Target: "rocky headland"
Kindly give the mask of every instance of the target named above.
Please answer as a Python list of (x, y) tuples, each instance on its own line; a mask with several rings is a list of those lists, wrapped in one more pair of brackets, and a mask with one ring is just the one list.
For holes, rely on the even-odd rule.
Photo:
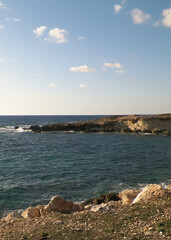
[(157, 240), (164, 239), (171, 239), (171, 185), (163, 187), (156, 184), (151, 184), (140, 190), (134, 190), (128, 189), (118, 193), (112, 192), (86, 201), (80, 204), (68, 201), (58, 196), (54, 196), (47, 205), (29, 207), (21, 213), (12, 212), (2, 219), (0, 221), (0, 239), (3, 240), (44, 240), (48, 239), (55, 240), (55, 239), (62, 240), (92, 240), (96, 239), (113, 240), (121, 240), (126, 239), (130, 240), (147, 239), (153, 239)]
[(60, 131), (67, 131), (80, 132), (89, 133), (108, 132), (108, 133), (112, 132), (129, 133), (141, 133), (152, 134), (161, 135), (159, 134), (167, 135), (171, 135), (171, 114), (162, 114), (160, 115), (139, 115), (117, 116), (109, 116), (88, 121), (84, 121), (69, 123), (63, 123), (49, 124), (41, 126), (32, 126), (31, 125), (30, 130), (34, 132), (39, 132)]

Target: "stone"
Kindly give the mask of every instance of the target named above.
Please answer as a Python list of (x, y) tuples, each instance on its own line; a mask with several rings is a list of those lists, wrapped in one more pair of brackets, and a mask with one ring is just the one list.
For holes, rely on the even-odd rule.
[(166, 186), (166, 190), (170, 193), (171, 193), (171, 184)]
[(121, 202), (125, 205), (131, 205), (133, 201), (141, 191), (139, 190), (131, 190), (127, 189), (119, 193), (119, 198), (120, 196)]
[(99, 204), (97, 205), (93, 205), (90, 210), (90, 211), (95, 212), (99, 212), (100, 211), (101, 212), (113, 209), (115, 205), (115, 203), (116, 202), (112, 201), (111, 202)]
[(153, 200), (157, 198), (163, 198), (166, 194), (166, 190), (161, 187), (160, 185), (156, 184), (150, 184), (146, 186), (137, 196), (133, 201), (132, 203), (135, 204), (135, 203), (144, 202), (148, 202)]
[(40, 133), (41, 131), (41, 127), (37, 125), (35, 126), (31, 126), (30, 129), (31, 130), (34, 132)]
[(110, 201), (119, 201), (120, 199), (119, 194), (114, 192), (113, 193), (103, 194), (96, 198), (90, 199), (88, 200), (83, 203), (82, 202), (82, 206), (85, 206), (91, 204), (95, 204), (95, 205), (97, 204), (106, 203)]
[(9, 213), (5, 218), (2, 219), (5, 220), (7, 222), (13, 220), (13, 219), (17, 219), (22, 218), (21, 214), (17, 212), (13, 212)]
[(33, 218), (40, 217), (40, 213), (38, 209), (35, 207), (29, 207), (22, 213), (22, 217), (27, 218)]
[(44, 207), (44, 209), (46, 212), (50, 212), (55, 211), (53, 212), (69, 213), (78, 212), (82, 210), (82, 207), (79, 205), (71, 201), (67, 201), (64, 199), (58, 196), (53, 196), (49, 203), (49, 204)]
[(93, 204), (89, 204), (89, 205), (84, 206), (84, 210), (90, 210), (93, 206)]
[(40, 216), (44, 216), (48, 213), (44, 210), (45, 205), (40, 205), (36, 206), (36, 209), (39, 211), (40, 215)]

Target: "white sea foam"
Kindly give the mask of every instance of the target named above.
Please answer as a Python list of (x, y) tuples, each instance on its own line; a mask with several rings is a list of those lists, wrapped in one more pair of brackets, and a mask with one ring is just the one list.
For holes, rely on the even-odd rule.
[(11, 133), (19, 133), (28, 132), (32, 131), (28, 128), (30, 128), (30, 125), (24, 125), (20, 127), (19, 126), (16, 130), (15, 126), (6, 126), (0, 127), (0, 132), (4, 132), (3, 133), (7, 132), (8, 134), (8, 132)]
[(15, 130), (16, 133), (31, 132), (31, 130), (27, 127), (29, 126), (23, 126), (25, 127), (20, 127), (16, 129)]
[(22, 127), (18, 127), (20, 128), (16, 129), (16, 132), (21, 132), (19, 133), (24, 132), (24, 129)]

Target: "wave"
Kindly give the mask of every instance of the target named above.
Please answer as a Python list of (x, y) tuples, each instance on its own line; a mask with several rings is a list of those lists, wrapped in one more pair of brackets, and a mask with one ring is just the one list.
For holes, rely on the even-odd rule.
[(27, 132), (31, 132), (30, 128), (29, 130), (30, 126), (31, 125), (24, 125), (19, 127), (13, 126), (6, 126), (0, 127), (0, 132), (3, 133), (20, 133)]

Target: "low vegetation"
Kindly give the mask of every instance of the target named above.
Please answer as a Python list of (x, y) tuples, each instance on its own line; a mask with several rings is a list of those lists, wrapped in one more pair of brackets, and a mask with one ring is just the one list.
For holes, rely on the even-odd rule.
[(116, 204), (113, 209), (109, 210), (95, 212), (87, 211), (78, 212), (71, 214), (63, 214), (54, 212), (42, 217), (31, 219), (13, 219), (8, 221), (0, 220), (0, 239), (3, 240), (72, 240), (96, 240), (94, 239), (103, 240), (144, 240), (148, 239), (150, 240), (171, 239), (171, 198), (164, 198), (148, 203), (141, 203), (130, 206), (117, 203)]

